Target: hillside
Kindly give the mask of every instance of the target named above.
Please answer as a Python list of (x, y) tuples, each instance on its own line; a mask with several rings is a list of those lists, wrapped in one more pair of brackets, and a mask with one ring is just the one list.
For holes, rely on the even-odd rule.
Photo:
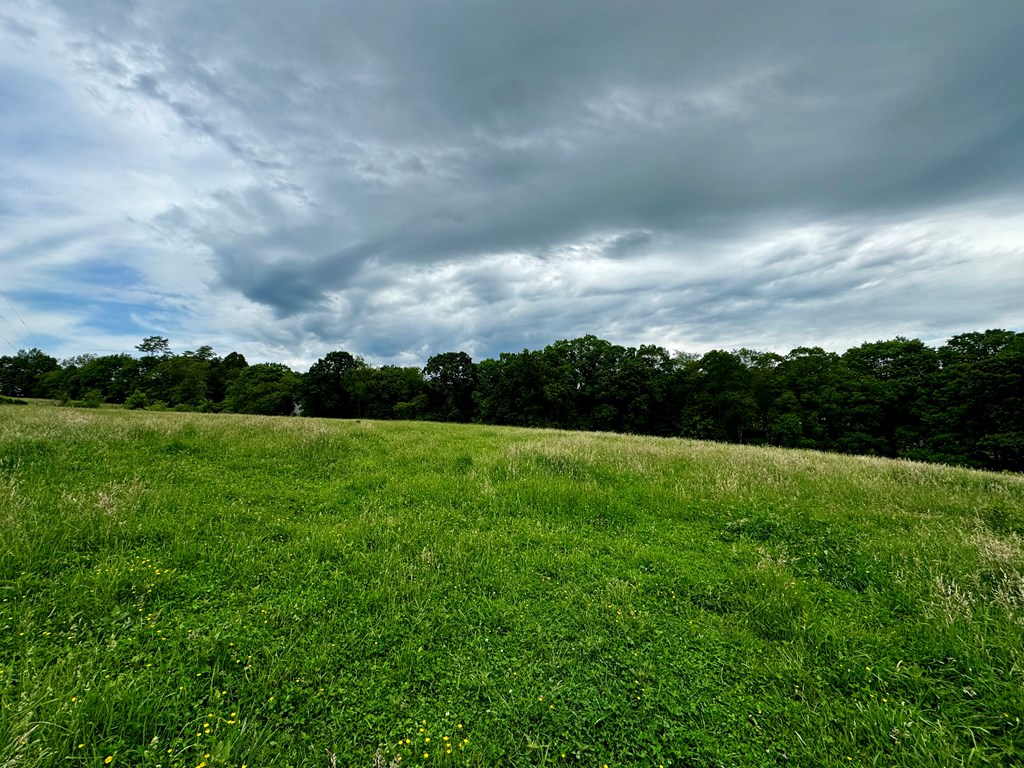
[(0, 418), (0, 766), (309, 766), (374, 764), (374, 753), (399, 766), (893, 766), (1015, 764), (1024, 758), (1024, 477), (886, 460), (668, 439), (462, 425), (4, 406)]

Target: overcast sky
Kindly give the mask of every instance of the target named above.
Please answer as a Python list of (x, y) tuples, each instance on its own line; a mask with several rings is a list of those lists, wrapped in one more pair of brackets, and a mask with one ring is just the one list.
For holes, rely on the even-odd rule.
[(624, 345), (651, 343), (692, 352), (743, 347), (780, 351), (811, 344), (836, 350), (901, 334), (937, 344), (952, 334), (995, 327), (1024, 331), (1024, 5), (1019, 0), (832, 2), (517, 0), (300, 0), (2, 0), (0, 21), (0, 355), (36, 344), (53, 355), (130, 352), (144, 335), (166, 335), (177, 352), (205, 345), (303, 369), (330, 350), (345, 349), (375, 363), (422, 364), (430, 354), (463, 349), (478, 359), (590, 333)]

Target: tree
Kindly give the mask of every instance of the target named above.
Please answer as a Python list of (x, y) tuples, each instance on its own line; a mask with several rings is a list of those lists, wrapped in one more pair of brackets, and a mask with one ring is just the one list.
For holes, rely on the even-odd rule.
[(750, 371), (738, 354), (730, 353), (723, 350), (712, 350), (704, 355), (699, 362), (697, 384), (694, 394), (694, 404), (703, 417), (702, 421), (710, 433), (700, 436), (711, 439), (743, 442), (746, 428), (757, 419), (757, 404), (754, 395)]
[(665, 349), (651, 344), (636, 348), (626, 348), (618, 357), (612, 383), (611, 397), (617, 404), (618, 419), (615, 429), (626, 432), (663, 435), (670, 434), (672, 421), (667, 404), (670, 393), (670, 383), (674, 365), (670, 353)]
[(162, 359), (153, 372), (155, 380), (158, 384), (157, 391), (150, 394), (172, 406), (181, 404), (196, 407), (204, 406), (206, 400), (207, 382), (211, 366), (209, 360), (193, 354), (186, 353), (176, 356), (171, 355)]
[(926, 439), (925, 417), (930, 409), (929, 401), (940, 370), (940, 362), (937, 353), (919, 341), (898, 337), (893, 340), (868, 343), (849, 349), (843, 356), (844, 362), (855, 376), (872, 379), (882, 415), (879, 436), (886, 444), (885, 453), (891, 456), (906, 456), (921, 449)]
[(210, 369), (207, 378), (207, 386), (206, 399), (213, 403), (222, 403), (226, 397), (228, 390), (241, 371), (249, 366), (243, 354), (236, 352), (232, 352), (223, 358), (213, 358), (210, 362)]
[(67, 393), (73, 398), (82, 398), (86, 392), (97, 391), (101, 393), (103, 399), (110, 402), (121, 403), (140, 385), (140, 374), (138, 362), (127, 353), (95, 357), (78, 368)]
[(417, 404), (421, 404), (425, 385), (420, 369), (413, 367), (401, 367), (385, 365), (377, 369), (367, 366), (353, 370), (346, 376), (345, 386), (350, 395), (355, 415), (362, 418), (380, 419), (387, 420), (396, 418), (401, 411), (402, 418), (415, 417)]
[(520, 353), (501, 353), (498, 359), (485, 360), (477, 365), (478, 385), (474, 393), (479, 420), (485, 423), (521, 426), (553, 426), (544, 392), (544, 363), (541, 353), (524, 350)]
[(266, 363), (253, 365), (241, 370), (229, 389), (225, 402), (226, 409), (236, 413), (271, 415), (287, 415), (293, 412), (299, 377), (285, 365), (276, 363)]
[(926, 419), (929, 434), (926, 446), (912, 457), (977, 467), (1024, 470), (1024, 335), (1002, 330), (989, 330), (982, 333), (970, 333), (953, 337), (938, 352), (942, 367), (931, 396), (931, 409)]
[(1009, 345), (1014, 343), (1020, 334), (1002, 329), (990, 329), (983, 332), (972, 332), (953, 336), (938, 350), (938, 354), (944, 368), (959, 364), (975, 364), (996, 355)]
[(428, 412), (427, 419), (441, 421), (468, 422), (472, 420), (475, 410), (473, 395), (477, 385), (476, 367), (469, 355), (462, 351), (443, 353), (430, 357), (422, 371), (423, 377), (427, 384)]
[(166, 357), (171, 355), (170, 345), (167, 338), (160, 336), (150, 336), (144, 338), (142, 342), (135, 348), (148, 357)]
[(620, 428), (624, 404), (616, 394), (615, 379), (620, 360), (625, 356), (626, 349), (591, 335), (571, 340), (559, 340), (545, 348), (542, 353), (544, 375), (544, 393), (552, 418), (557, 426), (573, 429), (616, 430)]
[(212, 348), (210, 345), (203, 345), (194, 351), (186, 351), (182, 353), (182, 357), (190, 357), (205, 361), (212, 361), (216, 357)]
[[(886, 453), (886, 444), (880, 435), (884, 415), (876, 385), (870, 378), (856, 376), (839, 355), (816, 347), (793, 349), (773, 371), (781, 392), (771, 410), (769, 426), (772, 443), (834, 451), (879, 454)], [(799, 437), (794, 430), (798, 424), (800, 429)]]
[(46, 374), (59, 370), (59, 361), (36, 348), (28, 350), (21, 349), (13, 356), (0, 356), (0, 395), (15, 397), (24, 397), (41, 396), (40, 381)]
[(299, 394), (303, 414), (307, 416), (342, 418), (350, 418), (356, 415), (348, 379), (352, 373), (368, 367), (363, 360), (345, 351), (331, 351), (312, 365), (307, 373), (302, 376)]

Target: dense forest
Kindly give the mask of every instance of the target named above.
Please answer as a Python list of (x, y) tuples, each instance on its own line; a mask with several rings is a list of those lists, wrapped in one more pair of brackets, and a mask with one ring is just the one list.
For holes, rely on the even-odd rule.
[(433, 355), (422, 369), (387, 365), (376, 367), (345, 351), (329, 352), (302, 375), (276, 363), (250, 364), (236, 351), (221, 358), (208, 346), (174, 355), (166, 338), (149, 336), (136, 348), (139, 354), (83, 355), (60, 362), (36, 348), (0, 358), (0, 394), (8, 398), (41, 397), (72, 405), (97, 406), (104, 402), (140, 408), (348, 418), (416, 419), (636, 433), (908, 458), (999, 470), (1024, 471), (1024, 333), (990, 330), (957, 335), (937, 349), (905, 338), (863, 344), (840, 354), (802, 346), (785, 355), (747, 350), (715, 350), (702, 355), (670, 352), (658, 346), (622, 347), (592, 336), (556, 342), (540, 350), (504, 354), (475, 363), (464, 351)]

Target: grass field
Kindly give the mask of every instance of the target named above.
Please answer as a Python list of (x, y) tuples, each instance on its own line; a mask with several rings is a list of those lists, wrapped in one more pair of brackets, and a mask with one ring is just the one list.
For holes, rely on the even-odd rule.
[(1024, 477), (872, 459), (649, 438), (466, 426), (67, 409), (0, 405), (0, 766), (330, 766), (329, 750), (342, 766), (387, 766), (948, 766), (1024, 764)]

